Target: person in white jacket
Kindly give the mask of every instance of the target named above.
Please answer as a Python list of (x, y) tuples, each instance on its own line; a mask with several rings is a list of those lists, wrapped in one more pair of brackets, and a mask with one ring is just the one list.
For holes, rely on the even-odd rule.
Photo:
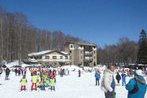
[(105, 94), (105, 98), (115, 98), (115, 82), (113, 74), (114, 74), (114, 69), (115, 71), (116, 67), (115, 65), (109, 65), (107, 69), (105, 69), (104, 74), (101, 85), (101, 87)]

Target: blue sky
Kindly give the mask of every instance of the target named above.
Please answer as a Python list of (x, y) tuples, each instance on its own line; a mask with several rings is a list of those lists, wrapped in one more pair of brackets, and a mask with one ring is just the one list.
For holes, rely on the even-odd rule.
[(127, 37), (132, 40), (137, 41), (138, 41), (141, 29), (143, 29), (147, 30), (147, 0), (0, 0), (0, 5), (6, 9), (7, 11), (14, 12), (23, 12), (28, 18), (30, 23), (34, 25), (34, 26), (42, 29), (46, 29), (52, 31), (61, 31), (65, 33), (66, 34), (70, 34), (76, 37), (78, 37), (96, 44), (102, 46), (110, 44), (115, 44), (119, 39), (123, 37)]

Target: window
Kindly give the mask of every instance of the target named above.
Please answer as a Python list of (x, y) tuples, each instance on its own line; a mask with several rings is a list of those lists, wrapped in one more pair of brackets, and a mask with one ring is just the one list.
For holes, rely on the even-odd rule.
[(36, 59), (42, 59), (42, 56), (38, 56), (36, 57), (34, 58)]
[(68, 59), (68, 56), (65, 56), (65, 59)]
[(95, 55), (95, 50), (94, 53)]
[(71, 45), (71, 48), (73, 48), (73, 45)]
[(52, 56), (52, 59), (57, 59), (57, 56)]
[(50, 57), (49, 56), (45, 56), (45, 59), (49, 59)]
[(63, 59), (63, 56), (60, 56), (60, 59)]

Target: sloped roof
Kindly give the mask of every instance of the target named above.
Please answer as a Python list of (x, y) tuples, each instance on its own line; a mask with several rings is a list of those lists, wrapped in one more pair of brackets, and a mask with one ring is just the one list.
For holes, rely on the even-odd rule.
[(29, 53), (28, 56), (37, 56), (45, 54), (50, 52), (52, 50), (44, 50), (46, 51), (37, 52)]
[(56, 52), (64, 55), (68, 55), (68, 53), (63, 51), (53, 50), (46, 50), (44, 51), (31, 53), (27, 55), (30, 56), (39, 56), (44, 55), (50, 53)]

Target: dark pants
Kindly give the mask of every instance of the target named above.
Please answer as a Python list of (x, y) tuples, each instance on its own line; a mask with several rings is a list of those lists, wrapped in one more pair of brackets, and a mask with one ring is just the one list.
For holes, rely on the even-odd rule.
[(120, 80), (117, 79), (117, 83), (119, 84)]
[(105, 98), (115, 98), (115, 92), (111, 92), (107, 91), (109, 92), (105, 93)]
[(96, 85), (99, 85), (99, 79), (96, 79)]
[(51, 86), (51, 91), (54, 90), (55, 92), (55, 86)]
[(9, 77), (8, 79), (9, 75), (6, 75), (5, 78), (5, 80), (9, 80)]
[(32, 83), (31, 90), (37, 90), (37, 84), (36, 83)]
[(122, 86), (125, 86), (126, 84), (126, 80), (122, 80)]
[(24, 90), (26, 90), (26, 86), (22, 85), (21, 86), (21, 91)]

